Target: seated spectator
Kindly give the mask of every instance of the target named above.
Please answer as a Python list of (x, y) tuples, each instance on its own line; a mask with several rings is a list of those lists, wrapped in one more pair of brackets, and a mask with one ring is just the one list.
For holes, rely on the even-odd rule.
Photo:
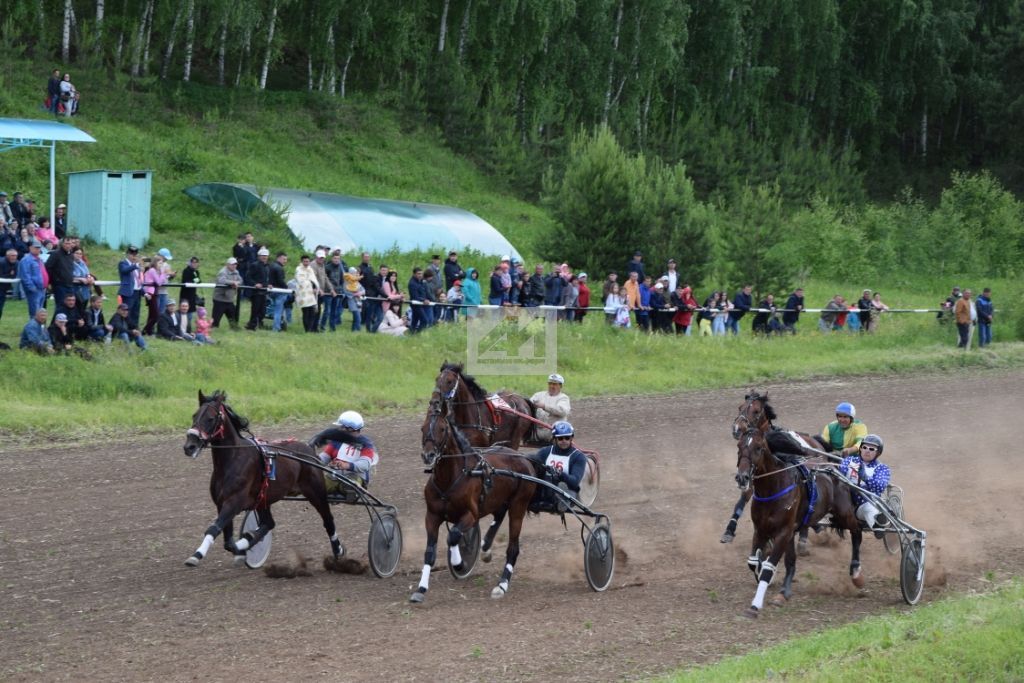
[(35, 230), (35, 237), (42, 242), (51, 242), (55, 244), (58, 242), (58, 238), (56, 234), (50, 227), (50, 221), (48, 217), (44, 217), (39, 220), (38, 228), (37, 226)]
[(70, 353), (74, 347), (74, 336), (70, 328), (68, 317), (65, 313), (57, 313), (54, 317), (48, 330), (53, 347), (56, 352)]
[[(62, 301), (58, 302), (55, 311), (56, 314), (63, 314), (68, 328), (75, 339), (80, 340), (86, 340), (89, 336), (89, 330), (85, 318), (80, 311), (77, 305), (77, 300), (74, 292), (67, 292)], [(54, 340), (55, 347), (57, 345), (56, 340)]]
[(111, 321), (112, 331), (112, 336), (122, 341), (126, 344), (134, 343), (143, 351), (147, 350), (147, 345), (143, 336), (137, 326), (134, 325), (130, 317), (130, 308), (128, 304), (122, 303), (118, 305), (116, 312)]
[(110, 344), (113, 329), (112, 325), (106, 324), (102, 308), (103, 300), (103, 296), (95, 295), (89, 299), (89, 307), (86, 312), (85, 318), (87, 333), (87, 338), (97, 341), (103, 341)]
[(216, 343), (210, 334), (210, 330), (212, 325), (205, 307), (199, 306), (197, 310), (196, 323), (196, 332), (195, 336), (197, 341), (203, 344), (214, 344)]
[(176, 301), (169, 300), (164, 311), (160, 316), (157, 323), (157, 336), (163, 339), (174, 341), (191, 341), (182, 333), (180, 317), (177, 311)]
[(182, 301), (178, 306), (178, 320), (179, 328), (178, 328), (185, 340), (198, 344), (203, 344), (192, 331), (191, 317), (190, 312), (190, 305), (188, 301)]
[(389, 309), (385, 312), (383, 322), (379, 328), (379, 332), (393, 336), (400, 336), (405, 335), (408, 331), (408, 327), (402, 314), (402, 304), (398, 301), (392, 301)]
[(46, 326), (47, 312), (43, 307), (35, 311), (33, 316), (26, 324), (23, 329), (20, 340), (19, 348), (32, 350), (44, 355), (50, 355), (54, 353), (53, 343), (49, 332)]

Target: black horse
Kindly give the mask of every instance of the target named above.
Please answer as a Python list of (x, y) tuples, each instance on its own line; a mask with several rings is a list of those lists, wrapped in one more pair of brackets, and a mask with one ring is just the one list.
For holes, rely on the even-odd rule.
[[(234, 412), (226, 402), (226, 395), (219, 390), (209, 397), (199, 391), (199, 405), (187, 434), (184, 453), (194, 459), (207, 445), (212, 449), (213, 469), (210, 484), (210, 493), (219, 514), (206, 531), (202, 543), (193, 555), (186, 560), (186, 565), (196, 567), (205, 556), (217, 536), (223, 532), (225, 549), (240, 557), (276, 526), (270, 509), (272, 504), (295, 491), (300, 491), (319, 513), (330, 540), (333, 556), (338, 558), (343, 552), (328, 501), (323, 474), (314, 466), (283, 456), (275, 457), (274, 478), (270, 479), (264, 449), (254, 438), (241, 436), (248, 431), (248, 422)], [(242, 510), (256, 510), (260, 524), (254, 532), (245, 534), (236, 542), (233, 537), (233, 520)], [(315, 451), (303, 442), (281, 441), (267, 445), (270, 450), (288, 453), (317, 463)]]
[(860, 523), (857, 518), (849, 487), (823, 471), (811, 472), (815, 488), (812, 497), (796, 465), (782, 461), (771, 452), (761, 430), (750, 428), (739, 438), (736, 481), (741, 488), (753, 488), (753, 500), (751, 511), (754, 533), (748, 564), (758, 581), (757, 593), (744, 615), (756, 618), (761, 610), (766, 592), (774, 577), (779, 560), (785, 555), (786, 575), (777, 603), (782, 604), (791, 597), (796, 563), (795, 535), (800, 529), (812, 527), (820, 523), (826, 515), (831, 515), (829, 524), (842, 538), (844, 529), (850, 531), (852, 540), (850, 575), (855, 586), (862, 587), (864, 583), (859, 558), (862, 535)]

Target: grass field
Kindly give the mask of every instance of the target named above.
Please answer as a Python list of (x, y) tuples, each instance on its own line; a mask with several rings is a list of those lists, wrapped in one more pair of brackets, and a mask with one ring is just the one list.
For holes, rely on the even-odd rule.
[(798, 638), (777, 647), (726, 660), (718, 664), (682, 672), (664, 679), (663, 683), (722, 682), (774, 680), (803, 681), (1024, 681), (1024, 583), (1017, 580), (988, 593), (957, 596), (914, 609), (868, 618), (856, 623), (815, 635)]

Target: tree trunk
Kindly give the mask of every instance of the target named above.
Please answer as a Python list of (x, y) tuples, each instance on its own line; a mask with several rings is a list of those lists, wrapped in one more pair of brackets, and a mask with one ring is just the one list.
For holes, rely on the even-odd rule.
[(64, 6), (62, 30), (62, 35), (61, 54), (63, 63), (66, 64), (70, 61), (70, 43), (72, 15), (73, 9), (72, 0), (65, 0)]
[(458, 49), (458, 63), (461, 64), (465, 55), (468, 41), (468, 36), (471, 20), (471, 14), (472, 0), (467, 0), (461, 24)]
[(146, 38), (146, 29), (148, 18), (153, 7), (154, 0), (148, 0), (144, 7), (140, 18), (133, 48), (131, 75), (133, 77), (138, 77), (141, 72), (141, 66), (143, 47), (143, 43)]
[(925, 161), (927, 156), (928, 134), (928, 116), (927, 105), (925, 105), (922, 113), (920, 125), (920, 154), (922, 161)]
[(225, 84), (226, 53), (227, 49), (228, 23), (228, 12), (226, 9), (222, 18), (218, 49), (218, 85), (222, 88)]
[(168, 40), (164, 54), (160, 74), (161, 81), (167, 79), (169, 70), (173, 55), (177, 32), (180, 24), (183, 8), (179, 5), (177, 10), (168, 36)]
[(147, 18), (145, 30), (145, 37), (143, 49), (143, 58), (141, 68), (141, 74), (144, 78), (148, 74), (149, 58), (150, 49), (155, 10), (155, 0), (149, 0), (148, 8), (149, 12)]
[(443, 8), (441, 18), (439, 32), (437, 50), (438, 54), (444, 51), (447, 29), (447, 24), (450, 0), (444, 0)]
[(276, 20), (278, 9), (278, 5), (276, 1), (272, 5), (270, 20), (267, 35), (266, 50), (260, 76), (259, 85), (260, 90), (265, 90), (270, 63), (273, 53), (273, 41), (276, 24)]
[(243, 35), (242, 54), (239, 60), (238, 68), (236, 73), (235, 86), (239, 86), (241, 77), (242, 74), (251, 52), (251, 40), (252, 28), (246, 25)]
[(346, 96), (346, 88), (347, 76), (349, 69), (350, 63), (354, 54), (354, 50), (355, 38), (353, 37), (350, 42), (348, 52), (343, 67), (340, 79), (339, 94), (343, 100)]
[(308, 51), (307, 56), (307, 92), (313, 92), (313, 88), (314, 84), (313, 79), (313, 64), (312, 53)]
[(185, 47), (183, 73), (182, 81), (190, 82), (191, 67), (192, 65), (194, 42), (195, 12), (195, 0), (188, 0), (186, 12), (186, 26)]
[(615, 57), (618, 51), (622, 21), (624, 10), (624, 0), (619, 0), (613, 36), (612, 49), (612, 53), (609, 58), (608, 73), (606, 90), (604, 107), (602, 115), (602, 122), (607, 124), (612, 102), (612, 95), (614, 76), (614, 69)]

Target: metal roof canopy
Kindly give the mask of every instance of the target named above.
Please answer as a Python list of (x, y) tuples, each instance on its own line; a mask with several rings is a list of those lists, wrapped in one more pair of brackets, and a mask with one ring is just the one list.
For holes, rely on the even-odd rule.
[(55, 220), (55, 142), (97, 142), (92, 136), (72, 126), (50, 120), (8, 119), (0, 118), (0, 152), (10, 151), (15, 149), (29, 147), (50, 149), (49, 161), (49, 214), (52, 230)]

